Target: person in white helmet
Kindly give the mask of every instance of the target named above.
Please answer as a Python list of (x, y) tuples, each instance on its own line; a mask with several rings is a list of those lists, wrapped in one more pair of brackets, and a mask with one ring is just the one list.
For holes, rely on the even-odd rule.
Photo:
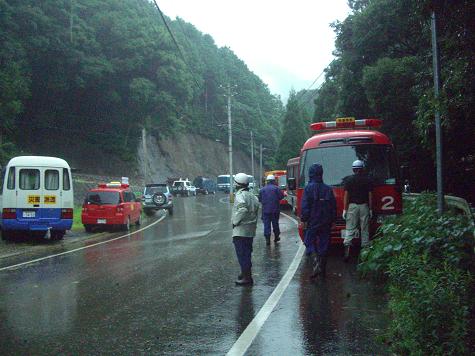
[(249, 285), (253, 284), (252, 274), (251, 269), (252, 265), (251, 261), (253, 240), (256, 231), (259, 202), (253, 193), (249, 191), (249, 176), (244, 173), (238, 173), (234, 178), (236, 185), (236, 193), (232, 213), (232, 229), (233, 242), (238, 260), (240, 265), (241, 271), (235, 283), (238, 285)]
[(361, 231), (361, 247), (367, 246), (369, 242), (369, 221), (372, 216), (372, 183), (370, 179), (365, 173), (364, 161), (359, 160), (355, 160), (352, 165), (354, 174), (344, 179), (344, 196), (343, 219), (346, 220), (346, 235), (344, 239), (344, 261), (349, 261), (351, 243), (353, 239), (356, 235), (359, 227)]
[(276, 185), (276, 181), (274, 175), (268, 175), (266, 178), (267, 183), (259, 192), (259, 200), (262, 205), (262, 219), (264, 227), (264, 235), (268, 246), (270, 245), (271, 225), (274, 233), (274, 243), (278, 243), (280, 239), (279, 216), (280, 218), (280, 202), (284, 197), (284, 195), (280, 188)]

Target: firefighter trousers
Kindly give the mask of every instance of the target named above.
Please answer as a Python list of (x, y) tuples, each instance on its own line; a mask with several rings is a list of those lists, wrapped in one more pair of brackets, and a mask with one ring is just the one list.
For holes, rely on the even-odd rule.
[(355, 238), (358, 234), (359, 228), (361, 232), (361, 246), (364, 247), (368, 245), (369, 241), (369, 209), (368, 204), (360, 204), (350, 203), (346, 215), (346, 235), (344, 239), (344, 246), (350, 246), (354, 237)]

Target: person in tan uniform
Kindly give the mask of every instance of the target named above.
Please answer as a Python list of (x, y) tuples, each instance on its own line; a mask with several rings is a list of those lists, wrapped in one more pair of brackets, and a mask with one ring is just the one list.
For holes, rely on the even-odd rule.
[(364, 161), (357, 160), (352, 163), (353, 175), (346, 177), (344, 181), (344, 203), (343, 218), (346, 222), (346, 235), (344, 239), (344, 261), (348, 262), (353, 238), (355, 238), (359, 228), (361, 231), (361, 247), (366, 247), (369, 243), (369, 221), (372, 216), (372, 191), (373, 189), (371, 179), (365, 174), (364, 165)]

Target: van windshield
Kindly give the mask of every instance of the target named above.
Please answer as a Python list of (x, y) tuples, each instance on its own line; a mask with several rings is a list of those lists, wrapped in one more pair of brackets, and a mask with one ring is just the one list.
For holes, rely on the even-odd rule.
[(217, 181), (218, 184), (229, 184), (230, 178), (229, 180), (229, 176), (218, 176)]
[(147, 195), (152, 195), (156, 193), (165, 193), (167, 192), (167, 188), (164, 184), (163, 186), (154, 186), (146, 187), (145, 190), (144, 194)]
[(394, 185), (397, 179), (397, 163), (393, 147), (389, 145), (384, 145), (364, 144), (366, 145), (341, 146), (311, 149), (304, 152), (304, 164), (301, 165), (300, 180), (300, 187), (304, 187), (308, 182), (308, 170), (313, 163), (318, 163), (322, 165), (323, 169), (323, 180), (326, 184), (334, 186), (341, 186), (345, 177), (353, 174), (352, 169), (352, 162), (358, 159), (364, 162), (368, 176), (372, 178), (374, 184), (379, 185), (389, 184)]
[(119, 192), (109, 192), (103, 191), (105, 192), (88, 192), (86, 198), (86, 203), (100, 205), (115, 205), (120, 204), (120, 197)]

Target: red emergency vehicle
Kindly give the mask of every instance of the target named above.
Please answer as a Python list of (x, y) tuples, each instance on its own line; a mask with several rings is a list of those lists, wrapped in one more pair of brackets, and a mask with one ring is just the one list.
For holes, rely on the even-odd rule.
[(128, 230), (133, 223), (140, 226), (141, 220), (141, 211), (142, 207), (141, 200), (136, 198), (135, 194), (131, 190), (128, 184), (123, 184), (120, 182), (113, 182), (109, 183), (102, 183), (87, 192), (83, 205), (81, 219), (86, 231), (90, 232), (94, 227), (107, 226), (118, 227), (124, 230)]
[[(345, 222), (342, 217), (344, 189), (342, 180), (347, 176), (352, 175), (352, 162), (358, 159), (363, 161), (368, 175), (372, 178), (374, 186), (373, 195), (373, 218), (370, 223), (370, 239), (385, 215), (402, 213), (402, 192), (398, 169), (396, 154), (392, 143), (386, 135), (376, 130), (382, 125), (382, 121), (377, 119), (370, 119), (356, 120), (352, 118), (339, 118), (331, 122), (320, 122), (311, 124), (310, 128), (317, 133), (306, 141), (300, 152), (300, 170), (298, 182), (294, 179), (289, 179), (289, 190), (294, 185), (297, 192), (297, 212), (300, 216), (301, 202), (304, 188), (308, 182), (308, 172), (310, 167), (314, 162), (323, 165), (323, 179), (325, 183), (333, 187), (337, 203), (337, 219), (332, 229), (330, 241), (334, 244), (342, 243), (342, 231), (345, 227)], [(303, 236), (301, 225), (299, 230), (302, 240)]]

